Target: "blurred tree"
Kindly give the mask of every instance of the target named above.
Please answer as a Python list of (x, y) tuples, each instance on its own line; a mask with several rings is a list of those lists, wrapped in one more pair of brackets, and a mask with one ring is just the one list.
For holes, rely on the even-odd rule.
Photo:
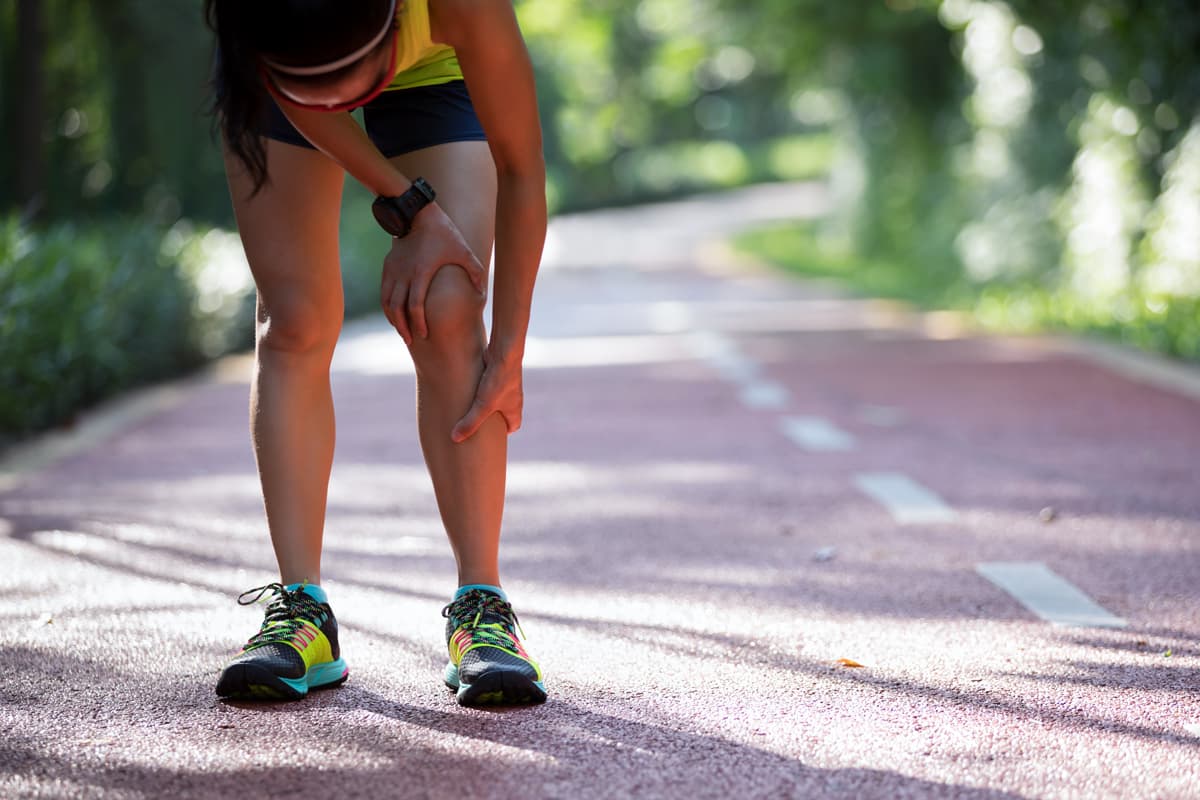
[[(1149, 247), (1150, 225), (1177, 231), (1180, 201), (1159, 202), (1165, 186), (1189, 186), (1185, 141), (1200, 109), (1200, 14), (1193, 0), (1084, 0), (1050, 4), (1027, 0), (758, 0), (751, 9), (738, 0), (515, 0), (539, 78), (552, 203), (558, 210), (603, 205), (752, 180), (802, 174), (823, 149), (792, 147), (790, 137), (824, 129), (835, 132), (839, 154), (833, 181), (838, 203), (825, 235), (860, 253), (901, 258), (952, 281), (1065, 280), (1096, 259), (1069, 245), (1083, 221), (1117, 213), (1122, 221), (1111, 273), (1134, 285), (1141, 262), (1174, 240), (1161, 232)], [(0, 147), (12, 157), (0, 169), (0, 207), (20, 211), (41, 197), (46, 221), (121, 213), (168, 224), (181, 216), (230, 223), (219, 153), (205, 110), (212, 44), (197, 3), (183, 0), (22, 0), (0, 7)], [(1111, 209), (1096, 206), (1098, 196), (1109, 197)]]
[(16, 201), (24, 217), (32, 219), (40, 212), (45, 196), (45, 157), (43, 138), (45, 88), (42, 64), (44, 33), (41, 0), (19, 0), (17, 8), (16, 41), (17, 63), (13, 73), (21, 90), (20, 94), (12, 93), (10, 103), (16, 111), (11, 117), (15, 119), (16, 143), (15, 152), (17, 168), (16, 185)]
[[(841, 153), (833, 177), (837, 209), (817, 237), (826, 248), (897, 262), (922, 273), (918, 285), (942, 284), (963, 298), (985, 294), (987, 313), (1015, 325), (1052, 324), (1118, 329), (1131, 339), (1180, 354), (1200, 355), (1200, 203), (1194, 189), (1200, 182), (1200, 9), (1193, 0), (1083, 0), (1051, 4), (1033, 0), (871, 0), (833, 4), (804, 0), (761, 0), (742, 44), (753, 52), (775, 48), (786, 70), (834, 90), (838, 112), (834, 122)], [(722, 0), (731, 13), (741, 4)]]
[(779, 139), (813, 129), (790, 112), (786, 98), (795, 78), (773, 50), (754, 50), (746, 30), (757, 23), (741, 7), (726, 7), (721, 0), (518, 0), (517, 8), (537, 69), (552, 197), (560, 208), (577, 208), (625, 202), (707, 186), (728, 185), (777, 176), (779, 164), (768, 156)]
[[(17, 14), (0, 12), (0, 42), (16, 44), (19, 63), (0, 74), (4, 126), (0, 129), (0, 146), (15, 157), (0, 172), (13, 178), (0, 187), (0, 206), (18, 210), (25, 206), (40, 163), (48, 166), (36, 180), (47, 220), (121, 213), (143, 215), (157, 222), (172, 222), (182, 214), (223, 222), (230, 222), (219, 153), (205, 110), (212, 39), (201, 18), (199, 4), (180, 0), (109, 0), (101, 5), (78, 0), (20, 0)], [(40, 24), (51, 34), (42, 40), (30, 32)]]

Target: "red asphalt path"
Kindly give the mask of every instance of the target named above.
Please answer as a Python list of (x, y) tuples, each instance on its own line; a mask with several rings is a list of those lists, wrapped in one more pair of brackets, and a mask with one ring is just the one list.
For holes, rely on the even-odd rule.
[[(442, 617), (455, 577), (414, 433), (413, 376), (399, 339), (377, 320), (348, 327), (334, 367), (339, 437), (330, 502), (325, 570), (352, 676), (346, 686), (291, 704), (219, 703), (212, 690), (221, 663), (257, 628), (261, 610), (236, 606), (237, 593), (275, 578), (245, 421), (246, 376), (189, 383), (160, 408), (10, 483), (0, 505), (0, 797), (110, 798), (277, 796), (460, 798), (487, 797), (931, 797), (1200, 798), (1200, 400), (1135, 382), (1044, 342), (985, 338), (934, 339), (835, 292), (750, 271), (697, 268), (696, 238), (766, 217), (817, 213), (821, 200), (811, 187), (772, 187), (723, 198), (556, 220), (539, 289), (527, 363), (525, 428), (513, 438), (502, 570), (533, 652), (546, 668), (550, 701), (533, 709), (463, 710), (441, 684)], [(1042, 620), (975, 570), (983, 562), (1041, 562), (1129, 626), (1122, 629), (1058, 627)], [(957, 515), (950, 521), (901, 525), (855, 485), (868, 472), (900, 472), (938, 495)], [(808, 452), (781, 432), (784, 417), (819, 417), (854, 438), (850, 451)], [(748, 380), (771, 385), (773, 401), (754, 408), (740, 398)]]

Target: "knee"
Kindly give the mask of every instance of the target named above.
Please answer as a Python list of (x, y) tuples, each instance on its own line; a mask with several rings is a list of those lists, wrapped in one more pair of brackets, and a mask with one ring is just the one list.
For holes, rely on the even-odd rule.
[(293, 354), (331, 354), (339, 336), (345, 310), (339, 296), (334, 303), (327, 299), (318, 299), (306, 297), (292, 297), (266, 305), (260, 298), (258, 310), (257, 337), (260, 346), (272, 351)]
[(429, 343), (439, 346), (454, 346), (477, 338), (482, 329), (482, 317), (485, 301), (476, 290), (464, 270), (454, 265), (447, 265), (437, 271), (428, 289), (424, 306)]

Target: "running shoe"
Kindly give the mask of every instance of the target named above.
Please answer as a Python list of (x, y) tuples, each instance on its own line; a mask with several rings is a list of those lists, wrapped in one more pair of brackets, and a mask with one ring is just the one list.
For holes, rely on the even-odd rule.
[(303, 698), (311, 689), (335, 686), (347, 680), (348, 669), (339, 652), (337, 624), (329, 604), (318, 601), (301, 587), (291, 590), (278, 582), (249, 590), (238, 597), (238, 604), (250, 605), (269, 592), (273, 593), (260, 630), (243, 647), (241, 653), (224, 667), (216, 687), (216, 694), (226, 698), (275, 700)]
[(444, 607), (442, 613), (447, 620), (446, 631), (449, 660), (444, 675), (445, 684), (456, 693), (458, 703), (465, 706), (478, 705), (510, 705), (543, 702), (547, 697), (540, 668), (525, 650), (518, 638), (519, 623), (510, 604), (494, 593), (473, 589)]

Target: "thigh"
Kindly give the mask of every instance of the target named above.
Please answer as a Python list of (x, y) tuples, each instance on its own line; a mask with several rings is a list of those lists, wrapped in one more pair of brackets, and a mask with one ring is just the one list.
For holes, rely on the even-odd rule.
[(390, 159), (409, 178), (424, 177), (437, 191), (437, 202), (460, 230), (478, 259), (487, 269), (491, 255), (494, 233), (497, 181), (495, 167), (486, 141), (458, 141), (438, 145), (406, 153)]
[(226, 154), (226, 169), (238, 227), (259, 295), (260, 307), (269, 313), (278, 308), (301, 306), (307, 312), (319, 311), (323, 316), (336, 312), (339, 323), (343, 307), (338, 248), (338, 229), (344, 174), (342, 168), (318, 151), (266, 139), (270, 180), (252, 197), (252, 182), (237, 158)]

